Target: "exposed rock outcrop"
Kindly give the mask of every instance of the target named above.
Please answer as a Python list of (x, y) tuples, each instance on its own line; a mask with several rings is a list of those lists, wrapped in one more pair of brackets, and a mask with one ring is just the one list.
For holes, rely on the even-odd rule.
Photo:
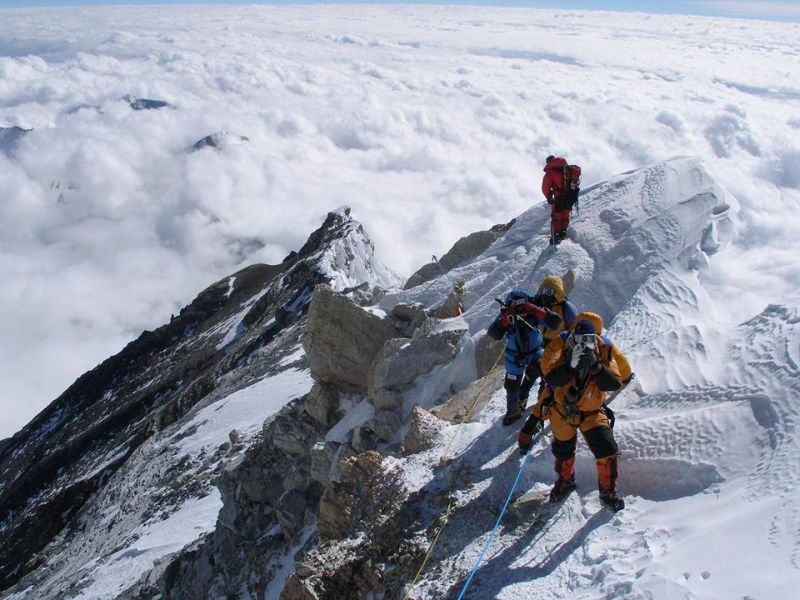
[(409, 455), (418, 453), (429, 449), (435, 447), (440, 438), (441, 432), (445, 425), (441, 419), (419, 406), (415, 406), (411, 414), (407, 432), (403, 439), (400, 450), (402, 455)]
[(319, 505), (319, 532), (322, 540), (343, 539), (358, 533), (368, 532), (373, 528), (381, 525), (382, 516), (391, 513), (392, 506), (397, 506), (405, 496), (401, 475), (397, 471), (385, 465), (383, 456), (375, 451), (370, 451), (342, 460), (339, 466), (340, 480), (334, 483), (325, 493)]
[(163, 108), (174, 108), (172, 105), (165, 101), (143, 98), (138, 98), (129, 94), (121, 98), (130, 105), (131, 109), (138, 111), (141, 110), (151, 110)]
[(504, 375), (503, 367), (497, 367), (487, 375), (473, 382), (467, 387), (451, 397), (448, 401), (431, 409), (431, 413), (440, 418), (452, 422), (459, 422), (472, 419), (483, 409), (495, 392), (502, 388)]
[(405, 393), (412, 388), (419, 379), (427, 375), (439, 366), (451, 363), (461, 350), (461, 342), (465, 332), (461, 329), (447, 329), (439, 332), (429, 331), (424, 326), (425, 322), (417, 330), (412, 338), (400, 338), (387, 341), (376, 361), (372, 376), (370, 391), (370, 399), (377, 411), (368, 426), (376, 435), (378, 440), (386, 442), (392, 440), (401, 427), (410, 408), (405, 406)]
[(19, 143), (31, 130), (16, 126), (6, 128), (0, 127), (0, 152), (8, 156), (12, 156)]
[(309, 311), (306, 333), (303, 338), (303, 345), (311, 368), (317, 381), (348, 386), (360, 391), (367, 391), (369, 376), (373, 362), (386, 341), (396, 336), (398, 332), (391, 323), (366, 311), (344, 295), (334, 292), (329, 286), (321, 285), (315, 288)]
[(394, 305), (391, 311), (391, 315), (401, 323), (401, 330), (404, 337), (412, 337), (414, 333), (428, 318), (428, 316), (424, 309), (423, 305), (419, 304), (401, 304)]
[(425, 549), (418, 539), (408, 537), (408, 524), (416, 522), (420, 517), (418, 511), (425, 494), (408, 495), (396, 468), (388, 465), (386, 459), (376, 452), (365, 452), (342, 461), (342, 481), (326, 493), (320, 504), (320, 543), (302, 551), (297, 557), (297, 569), (288, 579), (280, 596), (280, 600), (402, 598), (402, 591), (422, 559)]
[(458, 353), (464, 330), (446, 330), (441, 332), (410, 339), (403, 338), (390, 340), (385, 343), (376, 363), (373, 374), (372, 390), (402, 389), (408, 387), (423, 375), (428, 373), (437, 366), (451, 362)]
[(249, 448), (241, 460), (223, 470), (218, 484), (223, 501), (217, 528), (194, 552), (184, 554), (171, 564), (159, 582), (160, 593), (166, 598), (209, 597), (235, 595), (246, 589), (252, 596), (263, 597), (270, 580), (275, 574), (275, 565), (288, 544), (299, 538), (303, 530), (316, 520), (319, 505), (324, 489), (312, 476), (312, 450), (324, 434), (324, 429), (304, 418), (302, 397), (286, 407), (266, 422), (259, 443)]
[(432, 262), (425, 265), (413, 274), (404, 285), (403, 289), (410, 289), (440, 276), (443, 272), (446, 273), (457, 266), (466, 259), (480, 255), (495, 241), (507, 232), (516, 221), (512, 219), (509, 223), (496, 225), (487, 231), (475, 232), (458, 240), (449, 251), (436, 262)]
[(205, 148), (218, 149), (230, 144), (236, 144), (244, 142), (249, 142), (249, 138), (245, 136), (241, 136), (226, 132), (219, 132), (204, 137), (196, 142), (191, 146), (190, 151), (195, 152)]
[(505, 339), (495, 340), (487, 335), (482, 335), (478, 340), (475, 346), (475, 364), (478, 377), (481, 377), (489, 372), (495, 366), (502, 364), (503, 359), (502, 356), (505, 346)]
[[(166, 520), (191, 495), (208, 496), (211, 479), (228, 459), (237, 462), (242, 450), (253, 443), (252, 434), (228, 439), (228, 428), (211, 453), (196, 447), (200, 455), (187, 458), (178, 451), (182, 440), (204, 426), (202, 420), (184, 431), (179, 424), (203, 408), (265, 378), (305, 365), (303, 356), (288, 357), (296, 352), (314, 284), (336, 280), (337, 284), (362, 284), (361, 275), (388, 271), (376, 264), (365, 269), (363, 262), (372, 260), (372, 246), (360, 225), (344, 210), (332, 213), (299, 251), (290, 253), (280, 265), (253, 265), (208, 287), (166, 325), (143, 334), (123, 350), (83, 376), (15, 436), (0, 446), (0, 590), (23, 578), (21, 585), (34, 585), (40, 598), (54, 598), (76, 593), (69, 577), (91, 583), (89, 575), (75, 571), (87, 562), (80, 549), (98, 527), (103, 508), (93, 503), (113, 502), (115, 488), (128, 485), (138, 491), (136, 478), (148, 492), (126, 501), (125, 517), (103, 525), (108, 542), (92, 550), (100, 557), (123, 544), (135, 544), (136, 527), (155, 514)], [(227, 503), (221, 518), (222, 528), (233, 527), (246, 538), (262, 536), (264, 523), (289, 529), (290, 538), (300, 524), (296, 490), (320, 497), (323, 486), (310, 478), (310, 450), (322, 430), (339, 419), (336, 394), (295, 401), (294, 423), (275, 418), (269, 432), (271, 452), (286, 459), (258, 481), (245, 475), (234, 486), (267, 503), (253, 510), (248, 518), (231, 517)], [(161, 464), (160, 474), (147, 472), (149, 462)], [(151, 440), (160, 435), (164, 455)], [(331, 261), (342, 270), (331, 273)], [(48, 570), (36, 569), (47, 560)], [(374, 288), (378, 281), (369, 280), (367, 287)]]

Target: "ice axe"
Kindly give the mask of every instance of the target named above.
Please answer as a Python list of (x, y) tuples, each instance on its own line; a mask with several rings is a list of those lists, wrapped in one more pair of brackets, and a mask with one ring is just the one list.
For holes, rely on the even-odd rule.
[[(529, 329), (533, 330), (537, 330), (537, 328), (533, 326), (529, 323), (521, 316), (517, 314), (513, 314), (514, 320), (518, 320), (528, 327)], [(504, 302), (500, 298), (495, 298), (495, 301), (499, 303), (504, 310), (510, 309), (510, 305)]]
[(615, 413), (608, 405), (623, 391), (633, 382), (636, 374), (632, 373), (628, 381), (622, 386), (611, 394), (605, 401), (602, 407), (609, 421), (609, 426), (613, 429), (615, 422)]
[(622, 386), (611, 394), (606, 400), (604, 404), (609, 404), (634, 381), (635, 377), (635, 373), (632, 373), (628, 381)]

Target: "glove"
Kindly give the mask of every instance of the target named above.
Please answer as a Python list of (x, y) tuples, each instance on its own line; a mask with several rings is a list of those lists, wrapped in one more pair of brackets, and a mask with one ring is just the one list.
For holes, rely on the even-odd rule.
[(546, 310), (532, 303), (527, 303), (523, 305), (523, 311), (527, 314), (532, 315), (539, 319), (543, 319), (547, 314)]
[(500, 324), (503, 329), (509, 329), (513, 324), (514, 316), (512, 313), (504, 311), (501, 315)]
[(602, 366), (595, 353), (589, 349), (585, 349), (581, 354), (579, 358), (576, 370), (582, 373), (591, 374), (593, 375), (599, 372)]
[(532, 444), (532, 436), (521, 432), (518, 435), (518, 444), (520, 451), (521, 455), (525, 455), (529, 451)]
[(595, 362), (589, 367), (589, 371), (588, 371), (590, 375), (597, 375), (602, 370), (603, 366), (602, 362), (598, 360), (595, 357)]
[(574, 346), (570, 358), (569, 366), (573, 369), (578, 369), (584, 353), (585, 349), (581, 346)]

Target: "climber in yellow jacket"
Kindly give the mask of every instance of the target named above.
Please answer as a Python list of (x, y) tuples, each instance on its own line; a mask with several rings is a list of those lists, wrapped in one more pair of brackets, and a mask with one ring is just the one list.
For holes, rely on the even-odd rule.
[[(541, 359), (541, 370), (547, 382), (554, 388), (553, 404), (541, 406), (541, 417), (549, 420), (553, 434), (552, 451), (555, 458), (554, 465), (558, 478), (550, 494), (551, 501), (559, 501), (575, 489), (574, 468), (578, 429), (580, 430), (596, 460), (600, 501), (614, 512), (624, 508), (624, 501), (619, 495), (616, 487), (619, 471), (619, 451), (605, 408), (606, 392), (616, 391), (632, 378), (631, 368), (624, 354), (606, 337), (602, 335), (602, 318), (596, 313), (582, 312), (577, 315), (572, 330), (563, 332), (548, 345)], [(518, 438), (520, 449), (524, 454), (530, 447), (533, 433), (540, 423), (529, 419)]]
[[(539, 325), (543, 338), (542, 348), (546, 349), (554, 340), (558, 339), (563, 331), (568, 330), (573, 326), (578, 312), (576, 307), (567, 297), (562, 278), (554, 275), (549, 275), (544, 277), (534, 297), (535, 303), (552, 311), (562, 318), (559, 326), (549, 329)], [(530, 416), (524, 430), (530, 426), (532, 432), (540, 420), (543, 405), (551, 403), (553, 393), (551, 387), (542, 379), (537, 398), (536, 404), (532, 407)]]

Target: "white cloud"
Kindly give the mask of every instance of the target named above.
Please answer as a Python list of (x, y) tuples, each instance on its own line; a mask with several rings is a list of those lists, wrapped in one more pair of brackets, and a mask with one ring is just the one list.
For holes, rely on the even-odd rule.
[(750, 0), (700, 0), (693, 3), (736, 16), (751, 16), (767, 18), (800, 18), (800, 5), (795, 1), (772, 1)]
[[(541, 162), (550, 153), (564, 154), (583, 166), (586, 186), (627, 169), (678, 154), (699, 154), (743, 202), (749, 245), (777, 244), (797, 252), (800, 228), (782, 217), (784, 208), (798, 202), (795, 93), (800, 93), (800, 69), (793, 69), (790, 54), (800, 41), (797, 28), (777, 22), (743, 29), (741, 21), (697, 22), (690, 17), (587, 13), (563, 27), (551, 28), (542, 11), (457, 7), (207, 7), (203, 6), (4, 11), (0, 29), (0, 125), (35, 128), (20, 143), (13, 159), (0, 154), (0, 314), (0, 408), (4, 418), (0, 436), (10, 434), (77, 377), (147, 328), (157, 327), (208, 284), (253, 261), (276, 262), (301, 245), (332, 208), (349, 203), (375, 240), (378, 255), (396, 270), (408, 274), (466, 233), (509, 220), (540, 199)], [(763, 269), (776, 294), (799, 283), (795, 267), (786, 261), (752, 260), (744, 276)], [(168, 101), (177, 108), (135, 112), (118, 99), (127, 94)], [(186, 152), (196, 140), (222, 130), (234, 136), (220, 151)], [(733, 289), (722, 272), (719, 289)]]

